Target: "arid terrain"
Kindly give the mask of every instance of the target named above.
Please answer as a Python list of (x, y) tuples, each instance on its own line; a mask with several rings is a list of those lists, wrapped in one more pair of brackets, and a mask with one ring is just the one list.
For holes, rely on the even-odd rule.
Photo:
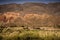
[[(2, 40), (41, 40), (39, 39), (44, 40), (60, 40), (60, 3), (50, 3), (46, 4), (42, 3), (26, 3), (22, 4), (10, 3), (12, 4), (8, 4), (0, 5), (0, 39)], [(39, 38), (38, 36), (39, 33)], [(46, 34), (43, 34), (44, 33)], [(31, 36), (31, 39), (30, 38)]]

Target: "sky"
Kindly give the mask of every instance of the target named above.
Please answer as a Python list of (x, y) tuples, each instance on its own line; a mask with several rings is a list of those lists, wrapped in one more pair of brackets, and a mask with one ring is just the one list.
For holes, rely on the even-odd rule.
[(39, 2), (40, 4), (40, 2), (44, 3), (55, 2), (60, 2), (60, 0), (0, 0), (0, 4), (4, 4), (15, 3), (19, 4), (20, 3), (32, 2)]

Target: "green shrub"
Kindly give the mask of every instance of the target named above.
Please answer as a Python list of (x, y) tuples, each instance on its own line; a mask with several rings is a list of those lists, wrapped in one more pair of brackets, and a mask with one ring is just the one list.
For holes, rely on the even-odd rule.
[(4, 22), (0, 21), (0, 33), (2, 33), (2, 31), (4, 28)]
[[(21, 32), (17, 31), (13, 31), (12, 33), (8, 33), (8, 32), (4, 34), (3, 38), (4, 37), (3, 39), (6, 40), (60, 40), (60, 31), (57, 32), (56, 30), (56, 32), (52, 31), (44, 31), (40, 30), (42, 31), (38, 30), (40, 31), (36, 30), (31, 30), (33, 31), (27, 30), (25, 30)], [(1, 38), (2, 38), (2, 37), (1, 36)]]
[(39, 34), (35, 32), (29, 32), (31, 31), (27, 32), (24, 32), (19, 35), (20, 40), (43, 40), (40, 36), (39, 38)]
[(56, 27), (59, 28), (60, 28), (60, 25), (57, 24)]
[(3, 40), (3, 38), (0, 34), (0, 40)]
[(60, 40), (60, 38), (54, 34), (52, 36), (46, 35), (48, 36), (45, 36), (44, 40)]
[(6, 33), (4, 36), (3, 40), (18, 40), (19, 34), (20, 33), (15, 31), (11, 33)]

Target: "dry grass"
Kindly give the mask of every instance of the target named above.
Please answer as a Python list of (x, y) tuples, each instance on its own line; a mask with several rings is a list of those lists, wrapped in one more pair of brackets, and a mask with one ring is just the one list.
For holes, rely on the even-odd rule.
[[(0, 33), (0, 38), (1, 40), (60, 40), (60, 31), (48, 31), (48, 30), (22, 30), (22, 29), (19, 29), (19, 27), (17, 27), (17, 29), (14, 28), (7, 28), (7, 29), (4, 29), (2, 33)], [(18, 29), (18, 30), (17, 29)]]

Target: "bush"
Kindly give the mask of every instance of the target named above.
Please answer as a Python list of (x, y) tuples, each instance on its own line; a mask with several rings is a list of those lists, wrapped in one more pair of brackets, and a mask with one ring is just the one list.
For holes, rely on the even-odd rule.
[(28, 31), (30, 32), (21, 33), (19, 36), (20, 40), (43, 40), (40, 36), (39, 38), (39, 34), (34, 32), (32, 32)]
[(3, 38), (0, 34), (0, 40), (3, 40)]
[(20, 33), (15, 31), (11, 33), (6, 33), (4, 36), (3, 40), (18, 40), (19, 34)]
[(56, 24), (57, 28), (60, 28), (60, 25), (57, 24), (57, 26)]
[(2, 22), (0, 22), (0, 33), (2, 33), (2, 30), (4, 29), (3, 25), (5, 24)]
[[(6, 40), (60, 40), (60, 31), (57, 32), (56, 30), (56, 32), (52, 31), (40, 31), (36, 30), (28, 31), (30, 30), (25, 30), (21, 32), (21, 33), (17, 31), (15, 31), (11, 33), (5, 33), (3, 37), (5, 37), (3, 39)], [(2, 40), (2, 36), (1, 38)]]
[(52, 36), (46, 35), (48, 36), (45, 36), (44, 40), (60, 40), (60, 37), (59, 37), (54, 34)]

